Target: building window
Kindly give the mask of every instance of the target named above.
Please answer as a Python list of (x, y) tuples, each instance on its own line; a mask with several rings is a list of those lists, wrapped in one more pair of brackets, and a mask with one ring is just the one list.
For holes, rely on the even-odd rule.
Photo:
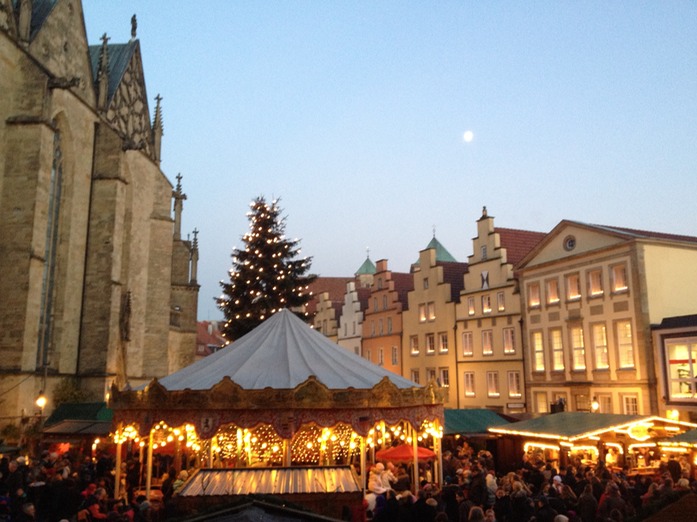
[(546, 392), (534, 392), (534, 399), (535, 409), (537, 413), (549, 413), (549, 405)]
[(412, 369), (410, 373), (411, 377), (411, 381), (417, 384), (420, 384), (420, 370), (418, 369)]
[(531, 342), (533, 353), (533, 371), (545, 371), (544, 351), (543, 338), (542, 332), (536, 331), (532, 333), (531, 338)]
[(419, 322), (424, 323), (422, 322), (426, 322), (427, 318), (426, 313), (426, 305), (424, 304), (420, 304), (418, 308), (419, 312)]
[(344, 322), (343, 327), (343, 332), (345, 338), (347, 335), (347, 329), (348, 323)]
[(391, 364), (394, 366), (398, 365), (398, 350), (397, 346), (392, 346), (391, 351)]
[(499, 379), (499, 375), (498, 371), (487, 371), (487, 396), (495, 398), (500, 396)]
[(375, 326), (375, 322), (373, 321), (371, 321), (371, 336), (375, 336), (376, 332)]
[(448, 351), (448, 336), (446, 332), (442, 332), (438, 334), (439, 350), (442, 353), (447, 353)]
[(449, 387), (449, 369), (447, 368), (440, 368), (439, 371), (439, 375), (440, 385), (443, 387)]
[(488, 289), (489, 287), (489, 275), (488, 271), (482, 271), (480, 275), (481, 279), (481, 289)]
[(486, 245), (482, 245), (480, 248), (481, 258), (482, 261), (487, 260), (487, 247)]
[(379, 327), (379, 334), (382, 335), (383, 335), (383, 320), (381, 319), (380, 318), (378, 323)]
[(565, 368), (564, 362), (563, 341), (562, 330), (558, 328), (550, 329), (550, 340), (552, 355), (552, 371), (563, 371)]
[(503, 292), (498, 292), (497, 295), (497, 308), (499, 312), (504, 312), (505, 310), (505, 293)]
[(551, 305), (556, 304), (560, 302), (559, 288), (558, 279), (551, 279), (546, 282), (546, 292), (547, 304)]
[(474, 297), (469, 297), (468, 300), (468, 315), (472, 316), (475, 315), (475, 301)]
[(508, 394), (510, 398), (520, 398), (522, 395), (521, 379), (521, 375), (519, 371), (508, 371)]
[(414, 335), (410, 337), (410, 350), (412, 355), (416, 355), (419, 354), (419, 349), (418, 336)]
[(482, 313), (487, 314), (491, 313), (492, 310), (491, 305), (491, 300), (490, 295), (487, 294), (482, 296)]
[(638, 399), (636, 395), (622, 395), (623, 407), (623, 413), (629, 415), (638, 415), (639, 410), (638, 409)]
[(390, 334), (392, 333), (393, 326), (392, 325), (392, 319), (393, 318), (389, 317), (387, 319), (387, 333)]
[(435, 303), (431, 302), (432, 303), (428, 303), (428, 320), (431, 321), (435, 320), (436, 316), (435, 307)]
[(437, 382), (437, 378), (436, 369), (434, 368), (427, 368), (426, 370), (427, 382)]
[(493, 330), (482, 330), (482, 355), (493, 355)]
[(612, 400), (612, 396), (608, 394), (598, 395), (597, 398), (599, 408), (598, 413), (613, 413)]
[(632, 368), (635, 366), (631, 321), (620, 321), (616, 323), (616, 331), (619, 355), (619, 368)]
[(697, 338), (674, 338), (664, 340), (666, 365), (668, 374), (667, 378), (668, 384), (668, 392), (670, 400), (683, 399), (693, 400), (697, 398)]
[(626, 266), (623, 264), (612, 266), (611, 270), (612, 278), (612, 287), (613, 293), (618, 293), (625, 292), (628, 290), (626, 274)]
[(426, 353), (431, 354), (435, 352), (435, 334), (431, 333), (427, 334), (426, 335)]
[(383, 310), (387, 310), (388, 304), (388, 300), (387, 295), (384, 295), (383, 298)]
[(378, 278), (377, 281), (377, 288), (378, 290), (382, 289), (382, 278)]
[(589, 294), (591, 297), (595, 297), (603, 295), (602, 276), (602, 271), (599, 269), (593, 270), (588, 273), (588, 278)]
[(514, 328), (504, 328), (503, 331), (503, 346), (504, 354), (515, 354), (515, 332)]
[(365, 355), (367, 360), (372, 362), (371, 353), (371, 349), (367, 349)]
[(601, 370), (609, 368), (608, 350), (607, 341), (606, 328), (604, 324), (592, 324), (593, 348), (595, 363), (595, 368)]
[(539, 283), (532, 283), (528, 285), (528, 308), (540, 308), (540, 288)]
[(352, 324), (352, 335), (355, 335), (356, 333), (356, 321), (353, 321)]
[(378, 311), (378, 300), (376, 296), (373, 300), (373, 305), (374, 311)]
[(570, 330), (573, 365), (573, 370), (586, 370), (585, 350), (583, 331), (582, 327), (572, 327)]
[(566, 280), (566, 284), (567, 300), (571, 301), (580, 299), (581, 296), (580, 291), (579, 274), (568, 274), (565, 279)]
[(465, 331), (462, 335), (463, 356), (473, 356), (473, 332), (469, 331)]
[(384, 350), (383, 348), (379, 348), (378, 353), (378, 364), (379, 366), (383, 366), (384, 364)]
[(465, 397), (475, 397), (475, 376), (474, 372), (464, 372), (464, 389)]
[(428, 289), (429, 287), (429, 282), (428, 278), (424, 278), (423, 281), (423, 289)]

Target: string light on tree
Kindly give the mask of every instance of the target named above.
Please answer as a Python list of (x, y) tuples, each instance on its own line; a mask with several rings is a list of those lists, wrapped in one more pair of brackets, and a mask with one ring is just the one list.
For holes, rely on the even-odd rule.
[[(229, 270), (229, 282), (220, 282), (223, 292), (216, 302), (226, 318), (222, 333), (228, 341), (233, 341), (252, 330), (273, 313), (283, 308), (294, 310), (302, 308), (312, 298), (308, 288), (317, 276), (307, 274), (311, 265), (311, 258), (297, 258), (300, 252), (298, 239), (291, 240), (284, 238), (285, 220), (276, 198), (270, 204), (261, 196), (250, 203), (250, 210), (247, 214), (250, 224), (250, 231), (242, 236), (243, 248), (234, 247), (232, 254), (233, 267)], [(307, 314), (296, 312), (303, 320), (307, 320)]]

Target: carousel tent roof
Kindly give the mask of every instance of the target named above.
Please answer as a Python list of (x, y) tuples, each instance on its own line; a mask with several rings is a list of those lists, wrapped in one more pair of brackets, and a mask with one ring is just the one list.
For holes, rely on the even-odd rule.
[(400, 376), (373, 364), (330, 341), (319, 332), (311, 328), (291, 312), (284, 309), (271, 316), (259, 326), (227, 347), (181, 370), (161, 379), (160, 384), (168, 390), (208, 390), (227, 377), (245, 390), (280, 389), (292, 389), (314, 376), (329, 389), (371, 389), (386, 376), (397, 388), (406, 389), (420, 386)]

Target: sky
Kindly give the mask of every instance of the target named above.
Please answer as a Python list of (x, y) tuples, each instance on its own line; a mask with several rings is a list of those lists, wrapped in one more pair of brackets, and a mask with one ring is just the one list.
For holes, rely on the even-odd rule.
[(286, 236), (299, 239), (303, 256), (311, 256), (313, 274), (351, 277), (369, 254), (372, 260), (387, 259), (391, 270), (405, 273), (434, 235), (458, 261), (467, 261), (483, 205), (499, 227), (548, 232), (563, 219), (697, 236), (697, 30), (697, 2), (687, 1), (421, 1), (274, 1), (82, 0), (88, 40), (94, 46), (105, 31), (115, 44), (129, 41), (131, 15), (136, 14), (151, 116), (157, 93), (163, 97), (162, 170), (173, 183), (180, 172), (184, 193), (183, 234), (199, 229), (199, 320), (222, 318), (214, 303), (232, 262), (230, 255), (250, 226), (246, 214), (254, 197), (279, 198), (286, 218)]

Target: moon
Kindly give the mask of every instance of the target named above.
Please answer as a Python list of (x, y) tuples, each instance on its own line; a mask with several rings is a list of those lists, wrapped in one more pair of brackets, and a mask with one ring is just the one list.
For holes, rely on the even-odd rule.
[(467, 143), (473, 142), (472, 141), (474, 137), (474, 133), (470, 130), (468, 130), (464, 132), (463, 137), (463, 141)]

